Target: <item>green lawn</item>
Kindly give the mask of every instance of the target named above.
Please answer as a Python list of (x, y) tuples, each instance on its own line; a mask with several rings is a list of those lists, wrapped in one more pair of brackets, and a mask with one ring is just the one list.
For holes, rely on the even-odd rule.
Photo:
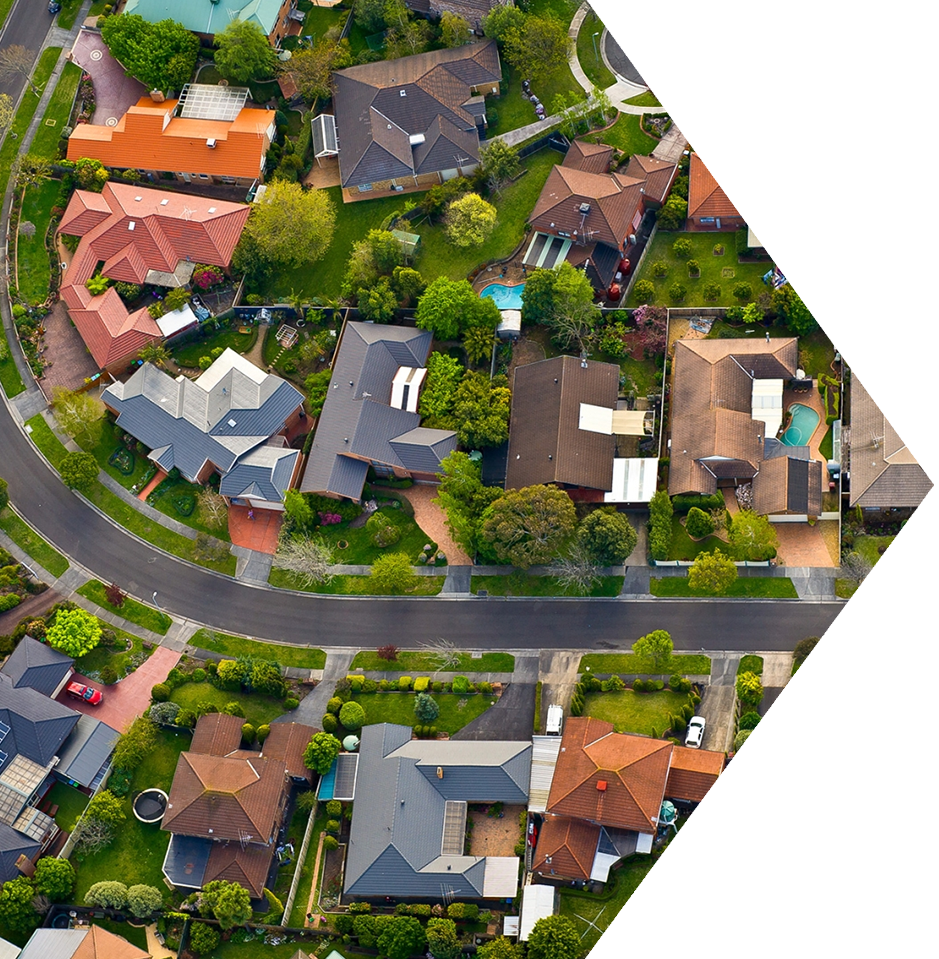
[[(341, 595), (392, 595), (377, 590), (369, 576), (345, 575), (334, 575), (328, 583), (314, 584), (310, 586), (302, 585), (295, 574), (275, 567), (271, 572), (268, 582), (272, 587), (315, 593)], [(408, 597), (421, 596), (436, 596), (441, 590), (446, 577), (440, 576), (420, 576), (415, 587), (404, 595)]]
[(744, 672), (751, 672), (757, 675), (762, 675), (764, 663), (763, 657), (750, 654), (741, 657), (737, 671), (738, 675)]
[(89, 426), (88, 430), (77, 441), (80, 447), (94, 456), (100, 468), (128, 490), (140, 484), (144, 476), (152, 465), (147, 457), (136, 451), (128, 454), (133, 457), (133, 469), (129, 474), (125, 474), (109, 461), (111, 456), (119, 449), (126, 449), (120, 438), (121, 430), (116, 433), (112, 417), (104, 414), (99, 420)]
[(79, 873), (73, 902), (81, 902), (91, 885), (103, 879), (118, 879), (128, 885), (139, 883), (165, 888), (161, 868), (169, 840), (169, 833), (162, 831), (158, 825), (144, 825), (134, 817), (131, 806), (133, 795), (146, 788), (157, 787), (169, 793), (180, 752), (189, 748), (192, 739), (188, 734), (157, 730), (158, 748), (148, 756), (134, 774), (131, 792), (122, 800), (127, 819), (115, 833), (115, 839), (109, 847), (79, 863), (72, 859)]
[[(506, 596), (581, 596), (576, 590), (562, 587), (554, 576), (542, 576), (509, 574), (511, 575), (471, 576), (471, 590), (474, 594), (480, 589), (486, 590), (489, 595)], [(601, 578), (600, 583), (584, 595), (591, 597), (613, 597), (619, 595), (623, 585), (623, 576), (606, 576)]]
[(833, 456), (833, 426), (829, 426), (825, 435), (819, 445), (819, 454), (827, 460), (831, 460)]
[(69, 568), (69, 563), (65, 556), (58, 551), (42, 537), (10, 508), (0, 511), (0, 528), (23, 550), (53, 576), (60, 576)]
[(607, 130), (594, 133), (584, 139), (601, 142), (615, 147), (629, 156), (636, 154), (649, 155), (658, 144), (658, 140), (645, 134), (641, 128), (641, 119), (638, 115), (620, 114), (615, 124)]
[[(165, 515), (198, 531), (206, 533), (222, 541), (230, 542), (230, 535), (228, 527), (227, 518), (223, 518), (221, 525), (212, 524), (207, 518), (198, 504), (198, 494), (204, 489), (200, 485), (190, 483), (181, 477), (173, 479), (167, 478), (149, 494), (146, 503)], [(194, 500), (196, 505), (188, 517), (185, 512)]]
[(321, 669), (325, 666), (326, 654), (323, 650), (309, 647), (280, 645), (212, 631), (202, 628), (188, 641), (190, 645), (215, 653), (222, 657), (231, 658), (247, 657), (277, 661), (281, 666), (311, 669)]
[(661, 107), (661, 103), (651, 90), (647, 90), (643, 92), (623, 101), (624, 104), (639, 106)]
[(836, 597), (843, 599), (850, 599), (854, 594), (860, 584), (853, 580), (842, 578), (835, 578), (835, 589)]
[(881, 556), (880, 549), (886, 550), (896, 537), (892, 535), (881, 536), (877, 535), (862, 534), (856, 537), (853, 547), (854, 551), (858, 552), (866, 558), (871, 565), (875, 565)]
[[(7, 397), (12, 398), (24, 391), (25, 387), (12, 354), (10, 354), (0, 361), (0, 385)], [(3, 344), (7, 346), (6, 332), (2, 331)]]
[[(415, 694), (389, 692), (385, 693), (356, 693), (352, 698), (364, 707), (366, 714), (366, 724), (387, 722), (412, 726), (419, 722), (414, 712)], [(492, 697), (480, 694), (461, 697), (455, 694), (432, 694), (441, 711), (433, 723), (439, 730), (453, 734), (485, 711), (491, 705)]]
[[(62, 130), (67, 126), (82, 74), (82, 70), (76, 63), (66, 62), (54, 92), (30, 147), (31, 154), (45, 157), (53, 161), (59, 154), (60, 147), (64, 148), (65, 141), (61, 139)], [(66, 0), (66, 3), (74, 3), (77, 7), (82, 0)], [(63, 11), (60, 15), (60, 22), (65, 11), (63, 4)]]
[(28, 188), (23, 196), (19, 224), (32, 223), (36, 231), (31, 235), (18, 231), (16, 238), (16, 256), (18, 288), (22, 297), (29, 303), (42, 303), (49, 295), (51, 268), (50, 256), (45, 242), (51, 219), (53, 206), (61, 205), (62, 183), (57, 180), (46, 179)]
[(79, 815), (84, 809), (89, 801), (89, 797), (77, 789), (60, 782), (56, 782), (47, 797), (48, 801), (59, 808), (54, 818), (58, 826), (67, 832), (71, 830)]
[(0, 0), (0, 25), (4, 24), (11, 10), (15, 0)]
[(66, 454), (67, 450), (48, 425), (40, 413), (26, 421), (25, 425), (29, 434), (39, 450), (54, 467), (58, 468)]
[(112, 605), (108, 600), (106, 594), (106, 585), (98, 580), (92, 580), (79, 588), (77, 592), (91, 601), (128, 621), (160, 635), (165, 635), (172, 623), (172, 619), (166, 614), (150, 606), (129, 597), (125, 597), (120, 607)]
[(589, 81), (603, 90), (616, 82), (616, 78), (606, 66), (601, 55), (600, 48), (604, 26), (595, 12), (591, 11), (583, 21), (578, 36), (576, 46), (577, 58)]
[(283, 700), (258, 694), (243, 693), (220, 689), (206, 682), (198, 683), (190, 682), (177, 687), (171, 694), (170, 700), (179, 704), (182, 708), (194, 710), (198, 703), (207, 703), (220, 709), (229, 703), (239, 703), (238, 715), (256, 727), (268, 723), (285, 712)]
[(631, 382), (631, 385), (637, 396), (647, 396), (657, 391), (655, 380), (655, 374), (660, 365), (655, 359), (637, 359), (628, 356), (622, 359), (614, 360), (620, 367), (622, 373), (630, 383), (624, 384), (627, 391)]
[[(766, 288), (761, 279), (769, 267), (768, 262), (752, 263), (740, 263), (735, 252), (734, 233), (676, 233), (659, 231), (647, 253), (637, 280), (647, 279), (655, 284), (655, 293), (650, 301), (661, 305), (706, 306), (731, 306), (739, 303), (732, 294), (735, 283), (746, 282), (750, 284), (753, 299)], [(697, 260), (701, 275), (693, 279), (689, 277), (686, 261), (675, 256), (671, 247), (679, 237), (688, 238), (692, 244), (692, 258)], [(668, 292), (675, 281), (681, 281), (688, 293), (680, 304), (673, 301)], [(722, 292), (716, 300), (705, 301), (702, 291), (705, 286), (713, 283), (719, 285)], [(669, 273), (663, 278), (652, 277), (652, 265), (657, 262), (665, 262)], [(634, 290), (626, 304), (631, 307), (640, 305)], [(716, 257), (712, 252), (715, 245), (723, 245), (725, 253)]]
[[(490, 138), (537, 122), (534, 106), (522, 93), (521, 82), (523, 78), (518, 71), (503, 59), (503, 81), (500, 87), (500, 96), (486, 96), (487, 117), (491, 120), (494, 113), (497, 122), (489, 124), (485, 135)], [(560, 94), (567, 95), (574, 93), (582, 97), (586, 95), (571, 72), (570, 66), (566, 63), (555, 69), (542, 81), (532, 81), (531, 90), (542, 103), (548, 116), (553, 115), (555, 98)], [(544, 133), (551, 127), (545, 126)]]
[(799, 337), (799, 360), (800, 366), (808, 375), (816, 378), (822, 373), (831, 374), (835, 351), (833, 345), (827, 336), (821, 329), (817, 329), (807, 335)]
[[(351, 529), (347, 523), (321, 527), (316, 534), (333, 549), (333, 561), (338, 564), (349, 565), (370, 565), (378, 558), (389, 553), (406, 553), (414, 564), (425, 546), (434, 542), (420, 528), (404, 506), (397, 508), (382, 506), (377, 512), (386, 517), (389, 523), (399, 530), (401, 537), (397, 542), (386, 548), (377, 547), (373, 541), (373, 533), (364, 526)], [(381, 497), (390, 499), (394, 496), (383, 491)], [(340, 549), (339, 544), (344, 542), (349, 545)]]
[[(758, 598), (797, 599), (798, 595), (790, 579), (783, 577), (739, 577), (724, 595), (731, 598)], [(660, 578), (652, 577), (650, 584), (650, 590), (653, 595), (663, 597), (702, 597), (701, 593), (692, 592), (685, 577), (668, 577)]]
[(673, 655), (667, 664), (657, 667), (646, 658), (630, 653), (620, 654), (586, 654), (580, 659), (579, 672), (588, 671), (599, 674), (615, 674), (670, 675), (676, 673), (684, 676), (710, 674), (711, 668), (711, 661), (709, 657), (700, 654), (688, 655)]
[(230, 348), (241, 354), (247, 353), (255, 344), (258, 334), (258, 325), (252, 325), (249, 333), (239, 333), (240, 323), (216, 331), (211, 323), (202, 327), (202, 331), (209, 335), (185, 343), (171, 350), (172, 357), (179, 366), (197, 368), (201, 356), (209, 355), (214, 348)]
[[(322, 810), (315, 820), (310, 835), (306, 858), (302, 865), (293, 907), (287, 923), (290, 928), (300, 928), (304, 926), (305, 918), (311, 887), (314, 881), (318, 881), (319, 877), (314, 877), (313, 871), (316, 864), (316, 856), (320, 836), (328, 820), (325, 810), (325, 804), (319, 804), (318, 809)], [(300, 849), (300, 841), (294, 844), (299, 856)]]
[(76, 668), (83, 675), (96, 679), (105, 666), (111, 666), (116, 672), (119, 679), (123, 678), (128, 674), (135, 663), (140, 663), (150, 656), (156, 647), (152, 646), (149, 650), (144, 648), (143, 641), (140, 637), (119, 629), (99, 620), (102, 626), (115, 633), (119, 641), (123, 640), (127, 645), (120, 648), (112, 648), (100, 645), (76, 661)]
[[(439, 655), (431, 652), (419, 652), (399, 651), (394, 662), (381, 659), (376, 652), (363, 650), (356, 654), (350, 668), (366, 671), (406, 671), (412, 673), (431, 673), (441, 669)], [(482, 672), (514, 672), (515, 656), (507, 653), (486, 653), (476, 658), (469, 653), (457, 653), (457, 664), (445, 666), (446, 670), (461, 673)]]
[(726, 555), (731, 554), (731, 549), (727, 541), (716, 535), (710, 535), (698, 541), (692, 539), (688, 534), (678, 515), (674, 515), (672, 519), (672, 538), (668, 556), (669, 560), (693, 561), (701, 552), (710, 552), (718, 548)]
[[(299, 947), (297, 942), (266, 945), (264, 941), (264, 935), (252, 941), (245, 943), (230, 941), (222, 942), (218, 948), (210, 954), (212, 959), (292, 959), (296, 954)], [(305, 955), (307, 950), (313, 951), (314, 941), (308, 941), (303, 950)], [(334, 948), (330, 945), (330, 951)]]
[[(76, 18), (82, 4), (82, 0), (61, 0), (62, 8), (57, 19), (57, 25), (62, 29), (70, 30), (74, 24)], [(103, 12), (103, 6), (101, 12)]]
[(619, 692), (601, 693), (588, 693), (585, 698), (584, 715), (600, 719), (612, 723), (617, 732), (631, 732), (660, 738), (670, 727), (672, 716), (680, 713), (682, 708), (689, 700), (689, 695), (668, 690), (651, 693), (639, 693), (627, 688)]
[(341, 29), (350, 12), (346, 9), (342, 9), (319, 7), (314, 7), (306, 13), (303, 23), (303, 36), (312, 36), (315, 42), (334, 26)]

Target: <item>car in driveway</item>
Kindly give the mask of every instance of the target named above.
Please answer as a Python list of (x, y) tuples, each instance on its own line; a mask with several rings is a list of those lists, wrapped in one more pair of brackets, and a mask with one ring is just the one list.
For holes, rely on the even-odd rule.
[(706, 723), (704, 717), (700, 716), (693, 716), (688, 723), (684, 744), (688, 748), (698, 748), (702, 745)]
[(77, 682), (70, 682), (67, 687), (67, 693), (72, 697), (80, 700), (91, 705), (99, 705), (103, 699), (103, 694), (98, 690), (88, 685)]

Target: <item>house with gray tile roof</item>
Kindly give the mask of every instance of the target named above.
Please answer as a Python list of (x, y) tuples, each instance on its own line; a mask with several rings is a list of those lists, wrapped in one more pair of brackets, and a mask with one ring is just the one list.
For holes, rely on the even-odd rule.
[(56, 778), (74, 785), (89, 787), (101, 773), (104, 766), (108, 761), (120, 737), (120, 732), (94, 717), (79, 713), (79, 719), (73, 730), (62, 746), (59, 755), (59, 762), (55, 769)]
[(54, 699), (62, 689), (71, 674), (74, 660), (45, 644), (26, 635), (19, 643), (3, 665), (2, 672), (10, 678), (16, 688), (29, 687), (44, 695)]
[(216, 471), (222, 476), (221, 493), (230, 501), (258, 508), (283, 510), (283, 495), (294, 483), (299, 469), (300, 452), (287, 446), (286, 433), (304, 417), (304, 395), (286, 380), (263, 371), (229, 348), (195, 381), (181, 375), (175, 378), (146, 362), (125, 382), (115, 382), (102, 392), (102, 401), (117, 417), (117, 425), (151, 449), (149, 458), (166, 473), (175, 467), (188, 482), (203, 483)]
[(410, 328), (358, 322), (346, 322), (333, 362), (332, 379), (300, 485), (301, 491), (360, 501), (369, 465), (382, 474), (433, 482), (443, 459), (457, 448), (455, 432), (421, 427), (417, 404), (433, 334)]
[(513, 742), (412, 740), (410, 727), (385, 723), (365, 726), (362, 730), (353, 817), (345, 871), (345, 895), (357, 898), (384, 897), (434, 899), (490, 899), (515, 897), (518, 886), (518, 858), (465, 855), (464, 838), (468, 803), (481, 802), (527, 805), (531, 765), (531, 742)]

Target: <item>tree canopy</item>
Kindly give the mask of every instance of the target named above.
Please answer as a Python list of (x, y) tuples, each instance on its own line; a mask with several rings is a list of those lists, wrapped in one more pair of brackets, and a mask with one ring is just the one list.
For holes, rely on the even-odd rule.
[(200, 911), (211, 915), (218, 920), (220, 929), (224, 931), (245, 923), (250, 920), (253, 913), (251, 905), (251, 896), (248, 890), (238, 883), (221, 880), (215, 880), (204, 885), (199, 895)]
[(571, 46), (567, 25), (555, 18), (529, 15), (523, 21), (517, 21), (503, 30), (502, 37), (505, 59), (523, 75), (535, 82), (543, 80), (555, 70), (567, 64)]
[(454, 394), (453, 414), (457, 424), (457, 435), (462, 446), (474, 448), (500, 445), (508, 439), (508, 426), (511, 409), (511, 394), (506, 376), (498, 375), (491, 379), (487, 373), (468, 370), (463, 376)]
[(423, 926), (417, 918), (410, 916), (392, 916), (383, 924), (377, 939), (377, 946), (382, 955), (390, 959), (406, 959), (422, 951), (427, 941)]
[(489, 506), (483, 516), (481, 526), (481, 544), (498, 562), (507, 563), (525, 569), (533, 565), (547, 564), (560, 554), (576, 525), (576, 510), (569, 496), (563, 491), (553, 486), (536, 485), (517, 490), (508, 490)]
[(427, 373), (424, 387), (420, 394), (419, 411), (426, 427), (447, 429), (454, 428), (455, 424), (452, 417), (455, 394), (465, 371), (459, 360), (446, 354), (434, 351), (429, 355), (426, 363)]
[(406, 553), (397, 552), (384, 555), (377, 558), (372, 565), (371, 580), (378, 592), (394, 595), (402, 594), (413, 588), (417, 581), (417, 577), (412, 568), (410, 559)]
[(310, 769), (321, 775), (325, 775), (338, 755), (341, 748), (341, 743), (334, 735), (324, 732), (313, 735), (304, 752), (304, 764)]
[(566, 261), (551, 269), (536, 269), (528, 278), (522, 293), (522, 318), (526, 323), (541, 322), (551, 329), (558, 344), (564, 349), (575, 348), (583, 351), (593, 336), (601, 312), (594, 302), (594, 290), (586, 274)]
[(291, 59), (282, 66), (283, 72), (292, 77), (300, 94), (309, 104), (318, 99), (328, 99), (331, 95), (331, 78), (333, 71), (352, 66), (353, 58), (349, 42), (346, 38), (337, 41), (324, 36), (317, 40), (312, 47), (304, 47), (293, 52)]
[[(493, 139), (481, 151), (481, 164), (482, 174), (485, 178), (491, 190), (498, 192), (519, 174), (521, 167), (518, 148), (510, 145), (503, 140)], [(511, 7), (498, 7), (499, 10), (515, 10)]]
[(263, 30), (254, 22), (236, 19), (229, 22), (223, 30), (215, 35), (215, 44), (217, 48), (214, 59), (215, 64), (222, 77), (230, 81), (242, 84), (255, 80), (267, 79), (273, 75), (278, 62), (276, 53)]
[(70, 451), (65, 454), (58, 468), (63, 481), (68, 487), (83, 492), (88, 491), (94, 484), (97, 479), (99, 469), (95, 457), (90, 453), (82, 451)]
[(438, 340), (455, 340), (467, 329), (477, 326), (488, 326), (494, 330), (500, 321), (501, 315), (495, 302), (490, 297), (480, 298), (469, 282), (465, 280), (454, 281), (445, 276), (440, 276), (430, 283), (420, 298), (415, 316), (416, 325), (421, 329), (430, 330)]
[(737, 568), (733, 560), (718, 549), (711, 552), (703, 552), (698, 554), (688, 572), (688, 583), (691, 590), (695, 592), (710, 595), (722, 595), (726, 594), (738, 577)]
[(540, 919), (535, 923), (527, 942), (527, 959), (577, 959), (583, 950), (579, 933), (572, 920), (562, 915), (552, 915)]
[(635, 654), (651, 661), (654, 667), (658, 668), (667, 666), (671, 658), (673, 650), (673, 642), (669, 633), (665, 630), (659, 629), (642, 636), (633, 643), (632, 649)]
[(97, 646), (101, 638), (101, 627), (96, 617), (82, 609), (61, 609), (56, 612), (54, 623), (46, 628), (46, 643), (66, 655), (77, 659), (89, 652)]
[(473, 461), (465, 452), (455, 451), (442, 461), (436, 500), (444, 511), (448, 529), (456, 542), (472, 557), (478, 550), (482, 516), (489, 505), (503, 493), (499, 488), (485, 486), (482, 481), (480, 465)]
[(467, 193), (448, 204), (445, 219), (445, 233), (449, 241), (459, 247), (479, 246), (485, 242), (495, 229), (497, 218), (497, 209), (476, 193)]
[(121, 64), (130, 76), (134, 76), (150, 89), (159, 90), (165, 94), (170, 90), (179, 90), (190, 81), (194, 71), (199, 49), (199, 39), (181, 24), (169, 18), (152, 24), (137, 14), (122, 14), (105, 18), (100, 26), (101, 35), (110, 52)]
[(592, 561), (601, 566), (622, 565), (637, 546), (638, 536), (625, 514), (619, 512), (613, 507), (602, 507), (588, 514), (580, 524), (577, 533), (578, 542)]
[(778, 539), (775, 529), (766, 517), (749, 510), (741, 510), (730, 518), (728, 538), (737, 559), (744, 561), (763, 561), (775, 557), (778, 547)]

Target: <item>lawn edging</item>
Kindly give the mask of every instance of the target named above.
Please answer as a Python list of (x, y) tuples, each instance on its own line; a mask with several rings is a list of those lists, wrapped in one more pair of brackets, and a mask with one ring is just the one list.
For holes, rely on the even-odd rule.
[(0, 511), (0, 527), (9, 539), (14, 543), (53, 578), (57, 578), (66, 572), (70, 565), (69, 559), (50, 543), (9, 504), (7, 509)]

